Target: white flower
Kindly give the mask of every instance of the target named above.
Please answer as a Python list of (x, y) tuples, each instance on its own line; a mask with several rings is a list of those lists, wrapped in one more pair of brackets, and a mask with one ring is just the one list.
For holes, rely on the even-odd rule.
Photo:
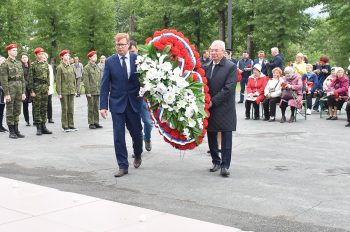
[(155, 89), (156, 91), (162, 94), (165, 94), (167, 91), (167, 87), (161, 82), (159, 82)]
[(142, 98), (146, 92), (145, 89), (146, 88), (141, 87), (140, 86), (139, 94)]
[(198, 118), (197, 121), (198, 124), (200, 129), (203, 129), (203, 122), (201, 118)]
[(180, 122), (184, 121), (184, 117), (180, 117), (179, 120)]
[(180, 77), (176, 79), (176, 83), (177, 85), (180, 89), (185, 88), (189, 86), (189, 83), (184, 79), (186, 78)]
[(185, 115), (187, 118), (191, 118), (193, 116), (194, 112), (192, 108), (188, 107), (187, 109), (186, 107)]
[(188, 126), (192, 128), (196, 126), (196, 121), (191, 118), (188, 118)]
[(168, 104), (173, 104), (175, 100), (175, 94), (171, 91), (168, 92), (163, 95), (163, 100)]
[(157, 78), (158, 74), (158, 70), (154, 68), (150, 68), (146, 73), (146, 79), (153, 80), (156, 78)]
[(188, 128), (184, 128), (183, 131), (183, 135), (188, 139), (190, 139), (190, 132)]
[(171, 73), (172, 71), (172, 64), (169, 62), (164, 62), (166, 63), (160, 64), (159, 68), (160, 66), (160, 70), (161, 68), (164, 72)]

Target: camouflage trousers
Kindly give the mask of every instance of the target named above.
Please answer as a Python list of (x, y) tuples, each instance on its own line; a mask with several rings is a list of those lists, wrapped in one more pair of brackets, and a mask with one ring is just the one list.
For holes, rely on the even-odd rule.
[(33, 97), (33, 112), (34, 122), (37, 123), (46, 123), (47, 119), (47, 113), (48, 97), (48, 93), (47, 88), (38, 88), (34, 90), (34, 91), (36, 95), (37, 96)]
[(88, 107), (88, 124), (98, 124), (99, 122), (99, 95), (92, 95), (91, 97), (87, 97)]
[(62, 95), (62, 98), (60, 99), (61, 103), (61, 111), (62, 109), (61, 118), (62, 128), (65, 129), (69, 128), (70, 127), (74, 127), (74, 94), (70, 94), (72, 95)]
[(9, 90), (11, 98), (11, 101), (6, 103), (6, 117), (7, 125), (17, 125), (19, 121), (19, 117), (21, 113), (22, 101), (22, 82), (18, 81), (12, 81), (10, 82), (9, 83)]

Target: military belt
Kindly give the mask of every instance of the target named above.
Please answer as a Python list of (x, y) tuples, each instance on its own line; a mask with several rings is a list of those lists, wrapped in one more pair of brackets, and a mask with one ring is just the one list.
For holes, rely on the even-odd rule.
[(47, 84), (49, 83), (45, 80), (40, 79), (36, 78), (32, 79), (34, 80), (34, 83), (38, 84), (36, 83), (41, 84)]

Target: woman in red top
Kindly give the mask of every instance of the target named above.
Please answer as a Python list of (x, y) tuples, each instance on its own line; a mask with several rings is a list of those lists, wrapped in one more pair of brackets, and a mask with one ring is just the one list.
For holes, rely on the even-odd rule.
[(260, 118), (259, 115), (259, 105), (264, 99), (264, 90), (267, 82), (267, 78), (261, 71), (261, 65), (259, 64), (255, 64), (253, 68), (253, 75), (251, 75), (248, 79), (246, 90), (247, 97), (245, 102), (246, 112), (246, 120), (250, 120), (250, 114), (251, 104), (253, 104), (254, 110), (254, 120), (258, 120)]

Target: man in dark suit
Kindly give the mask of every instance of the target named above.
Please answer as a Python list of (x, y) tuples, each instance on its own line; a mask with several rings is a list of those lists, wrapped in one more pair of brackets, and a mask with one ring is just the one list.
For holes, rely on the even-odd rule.
[[(230, 166), (232, 149), (232, 131), (236, 131), (236, 121), (235, 92), (237, 81), (237, 66), (232, 62), (228, 60), (224, 57), (225, 51), (225, 43), (219, 40), (215, 40), (210, 47), (212, 62), (205, 69), (205, 74), (208, 79), (208, 85), (212, 99), (209, 105), (210, 116), (207, 130), (209, 147), (212, 159), (213, 166), (210, 170), (210, 172), (215, 172), (221, 169), (220, 173), (223, 177), (227, 177), (230, 174), (228, 170)], [(221, 159), (219, 154), (217, 138), (218, 132), (221, 132)]]
[(265, 74), (265, 76), (268, 76), (267, 65), (265, 65), (269, 62), (265, 57), (265, 52), (261, 50), (261, 51), (258, 52), (258, 58), (254, 59), (253, 66), (256, 64), (260, 64), (262, 68), (261, 69), (261, 73)]
[(136, 70), (136, 66), (135, 62), (138, 55), (129, 52), (130, 39), (128, 34), (124, 33), (118, 33), (115, 37), (115, 41), (117, 53), (109, 57), (106, 61), (103, 77), (101, 82), (100, 101), (100, 113), (103, 118), (106, 118), (108, 113), (108, 104), (112, 116), (113, 124), (115, 152), (119, 168), (119, 171), (113, 176), (120, 177), (128, 173), (128, 169), (129, 165), (125, 139), (125, 124), (133, 140), (134, 160), (134, 167), (137, 168), (141, 165), (142, 143), (142, 128), (140, 114), (142, 103), (142, 99), (139, 95), (140, 84)]
[(270, 78), (273, 78), (272, 70), (277, 67), (278, 67), (282, 70), (284, 70), (283, 61), (284, 59), (282, 55), (280, 54), (279, 53), (279, 49), (276, 47), (272, 47), (271, 50), (272, 60), (268, 63), (266, 64), (268, 68), (268, 73)]

